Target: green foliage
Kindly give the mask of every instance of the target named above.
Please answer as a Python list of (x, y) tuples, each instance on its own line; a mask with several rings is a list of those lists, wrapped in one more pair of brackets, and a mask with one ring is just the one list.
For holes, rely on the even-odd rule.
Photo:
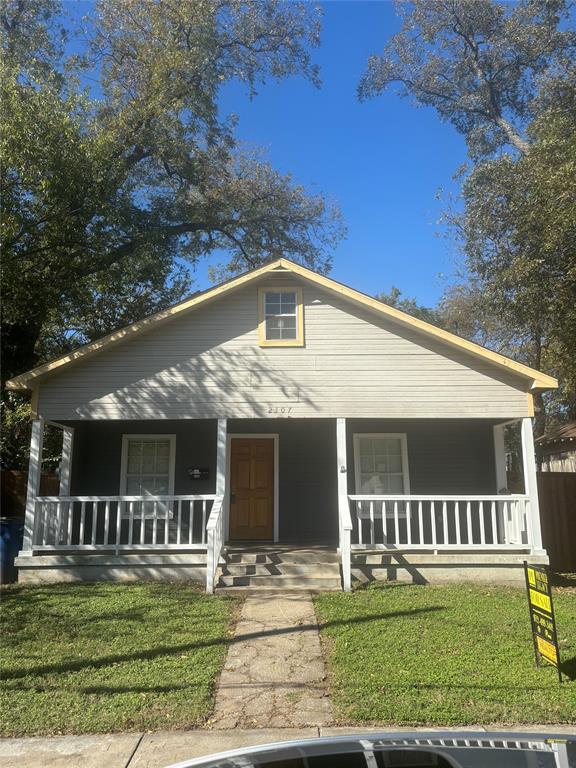
[(558, 0), (544, 3), (532, 0), (507, 5), (493, 0), (417, 0), (402, 5), (403, 29), (389, 40), (382, 56), (372, 57), (359, 90), (362, 98), (372, 97), (395, 83), (419, 105), (431, 106), (465, 136), (473, 165), (464, 171), (462, 190), (465, 211), (446, 216), (462, 246), (468, 282), (450, 287), (437, 309), (446, 328), (559, 377), (560, 391), (536, 398), (538, 434), (545, 429), (546, 417), (562, 421), (576, 418), (576, 142), (576, 33), (568, 19), (568, 3)]
[(564, 66), (576, 49), (576, 36), (572, 29), (561, 29), (560, 22), (569, 15), (569, 3), (562, 0), (525, 0), (512, 4), (486, 0), (415, 0), (396, 3), (403, 21), (401, 30), (386, 43), (383, 54), (370, 57), (367, 70), (359, 86), (359, 94), (362, 100), (377, 95), (396, 83), (402, 96), (412, 96), (416, 104), (435, 107), (442, 119), (450, 122), (465, 136), (471, 156), (476, 159), (492, 153), (504, 145), (511, 144), (521, 151), (526, 151), (528, 146), (525, 136), (526, 125), (538, 109), (535, 85), (537, 80)]
[(99, 583), (5, 588), (2, 597), (2, 702), (1, 733), (6, 736), (150, 730), (194, 727), (205, 721), (211, 711), (215, 681), (224, 663), (234, 604), (230, 599), (209, 597), (186, 584), (141, 583), (132, 585)]
[(438, 309), (426, 307), (419, 304), (414, 297), (402, 297), (402, 291), (393, 285), (388, 293), (377, 294), (375, 298), (412, 316), (430, 323), (439, 327), (445, 327), (444, 319)]
[[(87, 24), (91, 40), (85, 57), (64, 59), (59, 45), (58, 4), (50, 0), (27, 3), (10, 0), (3, 4), (2, 119), (3, 266), (5, 377), (20, 372), (47, 356), (172, 303), (190, 289), (190, 266), (209, 253), (224, 252), (219, 272), (230, 274), (283, 254), (325, 271), (330, 267), (330, 250), (342, 234), (339, 212), (320, 195), (311, 195), (269, 165), (258, 153), (239, 147), (234, 135), (235, 118), (219, 115), (218, 99), (221, 88), (230, 80), (242, 80), (252, 96), (264, 80), (300, 74), (316, 83), (319, 76), (310, 59), (310, 49), (318, 43), (319, 23), (315, 8), (302, 3), (250, 3), (228, 0), (187, 3), (165, 0), (150, 4), (132, 0), (100, 0)], [(96, 99), (82, 85), (87, 76), (99, 78), (101, 93)]]
[[(571, 723), (576, 716), (576, 681), (567, 679), (559, 686), (556, 670), (550, 666), (535, 668), (525, 589), (474, 585), (443, 586), (390, 584), (375, 586), (351, 594), (328, 593), (316, 596), (315, 605), (327, 649), (332, 698), (338, 722), (349, 725), (460, 726), (476, 724)], [(572, 669), (576, 655), (576, 590), (557, 589), (554, 596), (562, 659)]]

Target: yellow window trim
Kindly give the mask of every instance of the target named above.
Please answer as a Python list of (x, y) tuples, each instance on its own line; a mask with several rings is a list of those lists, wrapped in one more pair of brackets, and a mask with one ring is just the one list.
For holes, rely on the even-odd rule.
[[(304, 346), (304, 332), (303, 311), (302, 288), (295, 286), (276, 286), (270, 285), (258, 289), (259, 323), (258, 322), (259, 344), (260, 347), (300, 347)], [(296, 297), (296, 314), (297, 336), (295, 339), (266, 339), (265, 297), (267, 293), (295, 293)]]

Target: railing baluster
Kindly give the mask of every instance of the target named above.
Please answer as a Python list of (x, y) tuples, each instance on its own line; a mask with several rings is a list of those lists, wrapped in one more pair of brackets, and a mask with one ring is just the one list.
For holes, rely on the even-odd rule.
[(93, 501), (91, 504), (91, 546), (94, 547), (96, 543), (97, 514), (98, 508), (98, 502)]
[(55, 543), (57, 546), (60, 545), (61, 531), (61, 526), (62, 506), (63, 502), (55, 502), (56, 510), (56, 526)]
[(480, 532), (481, 540), (481, 544), (483, 545), (486, 543), (485, 530), (484, 503), (483, 500), (480, 500), (478, 505), (479, 513)]
[(460, 516), (459, 502), (457, 499), (454, 503), (455, 518), (456, 536), (456, 544), (459, 545), (462, 543), (461, 540)]
[(496, 522), (496, 502), (493, 500), (491, 503), (491, 513), (492, 535), (492, 543), (497, 545), (498, 541)]
[(431, 503), (431, 513), (432, 535), (432, 544), (435, 548), (437, 544), (436, 518), (436, 505), (435, 507), (436, 502), (434, 499)]
[(370, 501), (370, 509), (369, 513), (370, 517), (370, 541), (371, 545), (375, 545), (375, 533), (374, 512), (373, 501)]
[(66, 502), (67, 514), (67, 530), (66, 545), (71, 547), (72, 541), (72, 522), (74, 506), (73, 507), (73, 502)]
[(41, 509), (43, 510), (43, 514), (42, 537), (42, 545), (45, 546), (47, 542), (47, 536), (48, 522), (50, 503), (46, 503), (41, 505)]
[(472, 526), (471, 511), (471, 504), (469, 500), (466, 504), (467, 531), (467, 544), (473, 544)]
[(394, 542), (397, 546), (400, 542), (400, 537), (399, 532), (400, 534), (399, 521), (399, 511), (397, 505), (394, 510)]
[(121, 534), (122, 512), (122, 507), (121, 502), (117, 502), (116, 509), (116, 532), (115, 541), (116, 551), (118, 551), (118, 548), (121, 542)]
[(362, 519), (361, 515), (362, 513), (362, 503), (358, 502), (356, 506), (356, 512), (358, 524), (358, 534), (359, 544), (362, 545), (363, 543)]
[(407, 500), (406, 505), (406, 511), (407, 533), (407, 544), (410, 545), (412, 544), (412, 537), (411, 514), (411, 502)]
[[(109, 537), (110, 515), (110, 503), (108, 500), (105, 502), (104, 511), (104, 544), (107, 545), (109, 544)], [(96, 507), (99, 505), (96, 503)]]
[(419, 539), (419, 544), (423, 545), (425, 543), (424, 538), (423, 514), (422, 502), (421, 499), (418, 503), (418, 517)]
[(139, 514), (140, 520), (140, 544), (141, 546), (145, 544), (145, 511), (144, 502), (140, 501), (136, 503), (138, 503), (140, 515)]
[(449, 544), (448, 527), (447, 506), (447, 502), (444, 500), (442, 504), (443, 531), (443, 544)]
[(177, 544), (179, 545), (181, 542), (181, 519), (182, 501), (178, 499), (177, 506)]
[(166, 501), (165, 514), (164, 537), (164, 543), (166, 546), (169, 542), (169, 522), (170, 506), (170, 502)]
[[(387, 507), (386, 502), (382, 501), (381, 504), (382, 529), (383, 539), (383, 544), (386, 545), (387, 543)], [(396, 500), (393, 504), (397, 504)]]
[(153, 519), (152, 540), (152, 544), (155, 545), (157, 544), (157, 534), (158, 512), (158, 501), (153, 501)]
[(189, 506), (189, 513), (188, 520), (189, 524), (188, 529), (188, 542), (190, 546), (193, 541), (193, 525), (194, 501), (190, 499)]
[(80, 522), (79, 537), (79, 541), (80, 545), (84, 545), (84, 538), (85, 520), (86, 502), (81, 502), (81, 513)]
[(133, 545), (134, 541), (133, 542), (134, 536), (134, 502), (130, 501), (128, 504), (128, 512), (129, 516), (128, 531), (128, 545)]
[(206, 544), (206, 516), (207, 504), (205, 499), (202, 502), (202, 544)]

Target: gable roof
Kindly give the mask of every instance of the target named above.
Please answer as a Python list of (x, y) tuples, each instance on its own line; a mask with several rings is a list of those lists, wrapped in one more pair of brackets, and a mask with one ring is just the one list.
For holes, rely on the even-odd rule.
[(538, 391), (557, 388), (557, 379), (410, 315), (400, 310), (285, 258), (280, 258), (199, 293), (165, 310), (156, 313), (15, 377), (6, 382), (6, 388), (14, 390), (34, 390), (43, 377), (73, 363), (81, 360), (159, 325), (185, 312), (217, 299), (271, 272), (284, 271), (291, 272), (349, 301), (392, 319), (400, 324), (417, 330), (450, 346), (464, 351), (530, 381), (531, 391)]

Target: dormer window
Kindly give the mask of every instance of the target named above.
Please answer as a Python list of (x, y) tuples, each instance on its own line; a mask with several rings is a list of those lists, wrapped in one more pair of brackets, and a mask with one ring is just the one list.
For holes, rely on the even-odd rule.
[(260, 346), (303, 346), (303, 324), (302, 293), (300, 288), (279, 288), (272, 287), (259, 290), (259, 340)]

